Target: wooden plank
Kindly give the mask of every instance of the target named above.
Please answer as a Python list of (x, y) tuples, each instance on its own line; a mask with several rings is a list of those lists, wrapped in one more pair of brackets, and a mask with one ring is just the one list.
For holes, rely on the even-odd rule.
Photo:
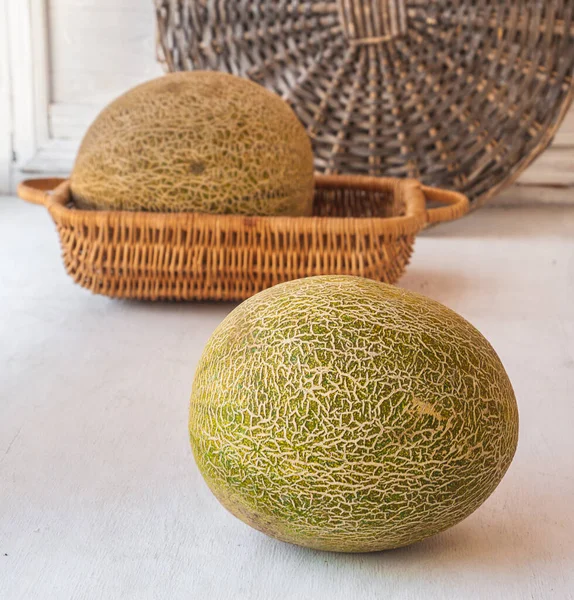
[(87, 129), (97, 116), (102, 108), (99, 104), (91, 104), (57, 103), (50, 106), (49, 116), (52, 135), (55, 139), (80, 140), (84, 135)]
[(9, 63), (8, 30), (7, 21), (7, 0), (0, 0), (0, 194), (7, 194), (11, 188), (10, 176), (11, 172), (12, 154), (12, 126), (11, 103), (11, 81)]
[[(21, 165), (34, 156), (37, 146), (35, 122), (36, 116), (34, 105), (33, 59), (31, 13), (31, 0), (7, 3), (7, 18), (10, 64), (12, 103), (12, 121), (14, 157), (17, 166)], [(11, 34), (18, 31), (17, 35)]]
[(539, 186), (514, 185), (512, 186), (490, 201), (486, 206), (504, 206), (508, 207), (529, 204), (539, 204), (543, 205), (562, 204), (560, 205), (574, 204), (574, 188), (558, 188)]
[(49, 14), (49, 33), (52, 62), (51, 67), (52, 103), (93, 104), (102, 107), (123, 92), (140, 83), (160, 75), (163, 71), (155, 58), (155, 15), (153, 1), (125, 0), (118, 2), (95, 0), (51, 0)]
[(561, 147), (574, 148), (574, 106), (573, 104), (564, 121), (556, 135), (553, 143), (553, 147), (559, 148)]
[(35, 156), (23, 166), (21, 170), (23, 174), (43, 176), (47, 174), (66, 176), (71, 172), (80, 142), (80, 140), (64, 140), (60, 139), (50, 141), (47, 145), (39, 149)]
[(48, 121), (49, 91), (50, 86), (49, 77), (49, 54), (47, 23), (47, 4), (45, 0), (30, 0), (30, 21), (32, 64), (32, 73), (34, 124), (36, 145), (41, 146), (49, 140), (50, 135)]
[(537, 159), (520, 177), (519, 182), (524, 185), (548, 186), (557, 187), (566, 187), (574, 185), (574, 149), (570, 149), (550, 148)]
[(7, 2), (7, 11), (6, 18), (11, 90), (11, 117), (13, 136), (12, 146), (14, 153), (13, 159), (17, 168), (23, 165), (34, 156), (37, 148), (46, 143), (49, 137), (48, 126), (48, 80), (45, 0), (24, 0), (20, 2)]

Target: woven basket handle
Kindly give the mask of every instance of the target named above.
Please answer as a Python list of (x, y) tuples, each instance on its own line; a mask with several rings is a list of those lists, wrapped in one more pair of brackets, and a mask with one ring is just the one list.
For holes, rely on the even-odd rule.
[(427, 209), (427, 224), (433, 224), (455, 220), (465, 215), (469, 210), (470, 205), (467, 197), (463, 194), (457, 192), (423, 186), (421, 186), (427, 202), (434, 202), (447, 205), (439, 207)]
[(66, 180), (62, 178), (42, 178), (40, 179), (31, 179), (23, 181), (18, 185), (17, 192), (18, 195), (21, 199), (34, 204), (45, 205), (50, 193), (62, 183)]

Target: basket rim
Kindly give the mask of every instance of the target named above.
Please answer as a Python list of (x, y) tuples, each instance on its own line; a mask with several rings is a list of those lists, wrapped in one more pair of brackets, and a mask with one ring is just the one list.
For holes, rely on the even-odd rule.
[[(315, 230), (323, 225), (352, 227), (358, 232), (366, 228), (372, 230), (374, 225), (391, 233), (417, 233), (430, 221), (426, 205), (425, 190), (431, 191), (416, 180), (356, 175), (326, 175), (315, 173), (316, 188), (329, 189), (360, 189), (371, 191), (389, 192), (401, 195), (405, 206), (405, 215), (389, 217), (269, 216), (254, 216), (189, 212), (165, 212), (94, 210), (71, 208), (67, 206), (71, 201), (70, 179), (66, 179), (51, 193), (46, 197), (45, 203), (54, 220), (67, 219), (81, 220), (85, 223), (102, 224), (120, 221), (125, 224), (156, 227), (181, 225), (190, 221), (201, 222), (207, 226), (223, 228), (238, 226), (267, 224), (281, 228), (287, 228), (291, 225), (304, 226), (310, 230)], [(441, 190), (444, 194), (452, 196), (463, 196), (457, 192)]]

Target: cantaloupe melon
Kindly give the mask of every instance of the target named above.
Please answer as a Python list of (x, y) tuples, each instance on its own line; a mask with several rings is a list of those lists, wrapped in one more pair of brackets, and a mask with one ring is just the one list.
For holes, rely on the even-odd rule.
[(214, 72), (187, 72), (170, 74), (135, 87), (117, 99), (101, 112), (87, 132), (80, 147), (71, 178), (72, 195), (79, 208), (176, 212), (231, 213), (249, 215), (284, 215), (303, 216), (311, 214), (313, 195), (313, 159), (310, 140), (291, 108), (279, 97), (256, 83), (227, 74)]
[(451, 310), (423, 296), (370, 280), (343, 276), (323, 276), (289, 282), (261, 292), (236, 308), (213, 333), (198, 364), (191, 397), (190, 438), (197, 465), (214, 494), (226, 508), (245, 522), (278, 539), (317, 549), (352, 552), (374, 551), (407, 545), (442, 531), (470, 515), (494, 491), (511, 463), (518, 440), (518, 415), (515, 397), (508, 377), (494, 349), (474, 327)]

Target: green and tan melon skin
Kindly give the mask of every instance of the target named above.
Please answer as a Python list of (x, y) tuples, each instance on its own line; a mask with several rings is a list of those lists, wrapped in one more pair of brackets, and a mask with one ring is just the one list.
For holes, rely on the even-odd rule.
[(511, 384), (494, 349), (474, 327), (451, 310), (423, 296), (366, 279), (327, 275), (290, 282), (265, 290), (240, 305), (218, 327), (205, 348), (194, 379), (190, 413), (190, 440), (197, 464), (211, 490), (227, 509), (251, 526), (278, 539), (316, 549), (345, 552), (377, 551), (411, 544), (449, 528), (475, 511), (493, 493), (512, 461), (518, 440), (518, 411)]
[(135, 87), (106, 107), (91, 125), (82, 142), (71, 177), (71, 190), (75, 203), (82, 209), (270, 215), (309, 216), (312, 210), (314, 184), (312, 147), (307, 133), (290, 107), (278, 96), (253, 82), (224, 73), (199, 71), (170, 74)]

